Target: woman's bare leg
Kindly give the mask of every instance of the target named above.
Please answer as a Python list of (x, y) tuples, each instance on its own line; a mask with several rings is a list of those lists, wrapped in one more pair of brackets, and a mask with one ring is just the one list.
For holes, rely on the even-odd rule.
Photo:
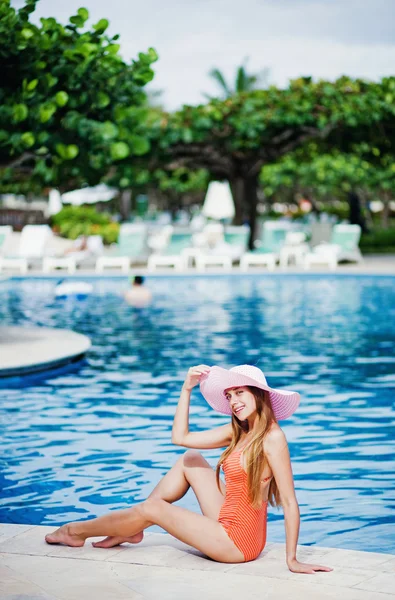
[[(191, 486), (194, 490), (203, 514), (212, 519), (217, 520), (221, 506), (224, 500), (225, 486), (221, 483), (222, 492), (218, 490), (214, 471), (200, 453), (194, 450), (188, 450), (175, 464), (172, 468), (161, 480), (150, 494), (149, 499), (155, 498), (164, 500), (169, 503), (173, 503), (183, 497)], [(94, 543), (94, 547), (108, 548), (125, 542), (138, 543), (144, 538), (141, 530), (132, 536), (122, 535), (110, 535), (103, 541)], [(58, 541), (57, 531), (46, 537), (47, 543), (69, 543)], [(70, 545), (83, 545), (84, 541), (75, 537), (73, 539), (68, 538)], [(97, 535), (107, 535), (103, 530)], [(117, 513), (111, 513), (110, 517)]]
[(217, 519), (225, 497), (225, 486), (220, 480), (221, 490), (217, 487), (215, 472), (211, 466), (197, 450), (187, 450), (164, 477), (160, 481), (148, 497), (151, 498), (159, 498), (164, 500), (170, 504), (180, 499), (186, 494), (191, 486), (196, 496), (203, 514), (213, 519)]
[[(191, 486), (197, 498), (202, 514), (211, 518), (217, 520), (225, 495), (225, 485), (221, 482), (221, 491), (218, 489), (214, 470), (199, 452), (195, 450), (187, 450), (165, 476), (161, 479), (148, 498), (158, 498), (170, 503), (175, 502), (183, 497)], [(126, 542), (137, 543), (143, 540), (143, 532), (140, 532), (131, 538), (110, 536), (99, 542), (92, 543), (95, 548), (108, 548)]]
[(74, 523), (64, 526), (46, 538), (49, 543), (61, 543), (73, 546), (82, 545), (87, 538), (101, 535), (130, 537), (156, 523), (176, 538), (194, 547), (213, 559), (222, 562), (236, 563), (244, 561), (244, 557), (218, 522), (203, 515), (199, 515), (188, 510), (171, 504), (159, 498), (151, 498), (132, 508), (114, 512), (108, 515), (87, 521)]

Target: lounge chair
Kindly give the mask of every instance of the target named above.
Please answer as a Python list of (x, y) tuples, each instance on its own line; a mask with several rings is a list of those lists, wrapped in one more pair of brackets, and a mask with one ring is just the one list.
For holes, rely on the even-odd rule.
[(53, 235), (51, 228), (47, 225), (26, 225), (21, 232), (18, 251), (16, 256), (10, 256), (0, 257), (0, 272), (4, 269), (19, 269), (22, 274), (26, 274), (30, 265), (34, 262), (43, 258), (48, 243)]
[(280, 267), (285, 268), (288, 266), (290, 259), (295, 261), (295, 266), (303, 266), (305, 256), (310, 250), (309, 246), (306, 242), (306, 234), (301, 231), (291, 231), (286, 234), (284, 244), (280, 250)]
[(200, 272), (204, 272), (208, 266), (222, 267), (223, 269), (230, 270), (232, 269), (232, 258), (230, 255), (223, 253), (217, 253), (214, 251), (209, 254), (199, 254), (195, 255), (196, 268)]
[(191, 247), (187, 248), (183, 251), (186, 261), (188, 267), (194, 264), (197, 266), (199, 260), (199, 269), (204, 271), (204, 266), (203, 257), (214, 252), (218, 256), (217, 248), (224, 244), (224, 226), (220, 223), (207, 223), (202, 230), (194, 233), (192, 237), (192, 242)]
[(358, 246), (361, 234), (361, 228), (359, 225), (339, 224), (334, 226), (330, 242), (328, 243), (319, 244), (313, 248), (313, 251), (306, 254), (304, 258), (304, 269), (309, 269), (312, 264), (328, 264), (329, 267), (334, 270), (340, 261), (344, 260), (358, 262), (362, 262), (363, 258)]
[(113, 268), (119, 267), (123, 272), (128, 273), (131, 263), (145, 262), (147, 255), (147, 249), (146, 245), (147, 239), (147, 225), (143, 223), (126, 223), (121, 225), (116, 250), (114, 255), (102, 256), (96, 260), (96, 272), (102, 272), (107, 267)]
[(79, 266), (90, 258), (96, 259), (103, 251), (103, 241), (101, 235), (95, 235), (91, 236), (88, 236), (86, 242), (86, 249), (69, 253), (61, 256), (47, 257), (43, 258), (43, 272), (48, 273), (58, 268), (65, 268), (69, 274), (74, 274)]
[(225, 231), (219, 230), (210, 230), (206, 231), (206, 243), (205, 247), (196, 250), (194, 254), (197, 269), (204, 272), (207, 266), (216, 266), (231, 270), (233, 262), (239, 260), (245, 252), (247, 248), (250, 231), (248, 226), (228, 226)]
[(243, 255), (247, 251), (248, 247), (248, 243), (250, 234), (250, 228), (246, 224), (241, 226), (229, 226), (225, 228), (224, 239), (225, 244), (227, 244), (229, 248), (229, 252), (233, 261), (240, 260)]
[(277, 262), (280, 257), (280, 251), (285, 241), (287, 233), (289, 232), (292, 225), (281, 221), (266, 221), (263, 226), (261, 240), (255, 243), (256, 247), (253, 251), (247, 252), (241, 257), (240, 264), (240, 270), (247, 271), (250, 266), (267, 266), (269, 270), (274, 270)]
[(11, 226), (0, 226), (0, 255), (2, 255), (6, 252), (8, 243), (9, 238), (10, 239), (13, 230)]
[(189, 229), (185, 230), (172, 230), (166, 244), (163, 248), (152, 253), (148, 258), (147, 269), (153, 271), (160, 267), (173, 267), (177, 270), (184, 270), (187, 266), (187, 257), (185, 251), (192, 246), (192, 239), (193, 233)]
[(218, 246), (224, 243), (224, 226), (220, 223), (214, 223), (210, 222), (205, 225), (202, 231), (205, 239), (205, 244), (207, 248), (213, 249)]
[(166, 224), (157, 228), (149, 235), (147, 240), (147, 244), (150, 250), (158, 255), (167, 246), (170, 240), (171, 234), (173, 233), (174, 229), (173, 225), (169, 224)]

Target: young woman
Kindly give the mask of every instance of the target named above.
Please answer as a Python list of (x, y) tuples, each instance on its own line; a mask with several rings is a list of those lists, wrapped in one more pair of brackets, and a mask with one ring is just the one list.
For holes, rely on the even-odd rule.
[[(98, 548), (108, 548), (125, 542), (137, 543), (143, 540), (143, 530), (155, 523), (175, 537), (217, 561), (227, 563), (240, 563), (256, 559), (265, 547), (266, 536), (267, 504), (277, 505), (282, 504), (285, 517), (286, 543), (286, 560), (290, 571), (302, 573), (333, 570), (325, 566), (301, 563), (297, 560), (296, 551), (299, 529), (299, 510), (295, 494), (291, 465), (286, 438), (276, 421), (290, 416), (298, 407), (300, 398), (298, 393), (270, 388), (261, 370), (254, 366), (242, 365), (228, 370), (201, 365), (190, 368), (182, 389), (173, 424), (172, 439), (174, 444), (193, 449), (208, 449), (226, 447), (215, 472), (197, 450), (188, 450), (162, 479), (145, 502), (128, 509), (121, 510), (99, 518), (65, 525), (45, 537), (48, 543), (82, 547), (88, 537), (107, 536), (105, 540), (92, 544)], [(216, 411), (231, 415), (231, 423), (211, 430), (196, 432), (189, 432), (189, 409), (191, 390), (199, 383), (204, 398)], [(203, 515), (197, 514), (172, 504), (185, 495), (191, 486), (195, 493)], [(225, 474), (225, 486), (218, 476), (221, 464)]]

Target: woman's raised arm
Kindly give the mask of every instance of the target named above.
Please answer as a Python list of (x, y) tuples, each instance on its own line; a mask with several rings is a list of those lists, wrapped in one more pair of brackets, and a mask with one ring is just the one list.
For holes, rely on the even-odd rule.
[(200, 365), (195, 367), (190, 368), (182, 388), (174, 419), (172, 431), (172, 441), (174, 444), (191, 448), (207, 449), (224, 447), (230, 442), (232, 434), (232, 429), (230, 423), (226, 425), (209, 430), (198, 432), (189, 432), (189, 411), (191, 390), (199, 383), (201, 376), (208, 373), (211, 368), (206, 365)]

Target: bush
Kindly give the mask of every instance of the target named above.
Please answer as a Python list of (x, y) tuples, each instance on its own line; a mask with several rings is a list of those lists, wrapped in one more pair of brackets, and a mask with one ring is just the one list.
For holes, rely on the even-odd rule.
[(388, 229), (376, 229), (369, 233), (362, 235), (360, 245), (362, 252), (369, 253), (395, 253), (395, 228), (390, 228)]
[(63, 237), (74, 240), (80, 236), (101, 235), (105, 244), (110, 244), (117, 241), (119, 232), (119, 227), (118, 223), (113, 222), (109, 213), (99, 213), (92, 207), (74, 206), (65, 207), (58, 213), (51, 218), (51, 222), (53, 229)]

